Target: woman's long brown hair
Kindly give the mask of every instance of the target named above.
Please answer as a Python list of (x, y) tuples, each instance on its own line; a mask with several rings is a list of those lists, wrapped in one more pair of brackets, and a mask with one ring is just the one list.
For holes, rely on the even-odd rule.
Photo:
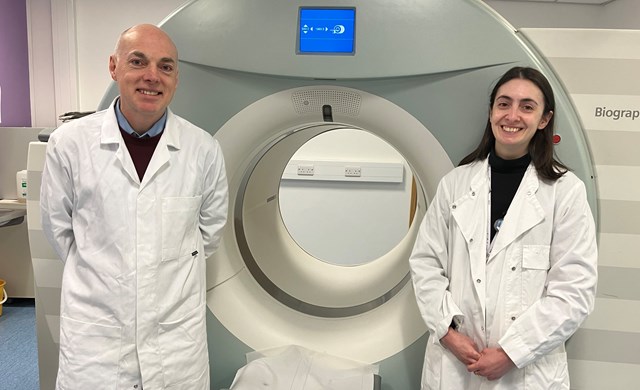
[[(555, 158), (554, 151), (553, 136), (555, 115), (552, 115), (546, 127), (536, 132), (528, 144), (528, 151), (539, 176), (543, 179), (554, 181), (558, 179), (570, 169)], [(537, 70), (529, 67), (514, 67), (505, 73), (497, 82), (491, 93), (489, 109), (493, 107), (498, 89), (504, 84), (513, 79), (522, 79), (531, 81), (540, 89), (544, 98), (544, 105), (543, 116), (555, 112), (555, 100), (552, 88), (545, 76)], [(489, 118), (487, 122), (483, 136), (479, 144), (475, 150), (461, 160), (460, 165), (465, 165), (477, 161), (485, 159), (494, 147), (495, 139)]]

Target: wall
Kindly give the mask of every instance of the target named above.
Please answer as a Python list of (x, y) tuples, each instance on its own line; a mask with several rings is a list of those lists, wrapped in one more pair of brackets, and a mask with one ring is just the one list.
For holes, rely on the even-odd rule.
[(640, 29), (640, 3), (636, 0), (617, 0), (604, 7), (602, 22), (599, 28), (616, 29)]
[(586, 390), (637, 388), (640, 359), (636, 356), (640, 348), (640, 262), (637, 255), (640, 250), (640, 186), (638, 180), (630, 179), (640, 177), (640, 159), (636, 150), (640, 140), (640, 80), (636, 75), (640, 65), (640, 31), (621, 31), (524, 29), (524, 33), (540, 48), (561, 78), (575, 105), (590, 145), (597, 181), (599, 215), (598, 238), (599, 251), (598, 270), (599, 275), (598, 288), (594, 311), (567, 344), (572, 388)]
[(0, 126), (7, 127), (27, 127), (31, 125), (28, 63), (27, 38), (27, 17), (25, 0), (0, 0)]
[[(111, 81), (108, 72), (108, 58), (112, 53), (120, 33), (132, 25), (143, 23), (158, 24), (166, 17), (186, 2), (186, 0), (153, 0), (117, 1), (77, 1), (75, 5), (77, 40), (78, 72), (78, 106), (80, 111), (95, 110)], [(101, 30), (101, 34), (88, 33)]]
[(586, 28), (609, 29), (640, 29), (640, 3), (636, 0), (616, 0), (611, 3), (604, 5), (572, 4), (568, 3), (530, 2), (495, 0), (484, 0), (484, 2), (500, 14), (516, 28), (532, 27), (537, 28)]
[(113, 50), (120, 33), (130, 26), (140, 23), (158, 24), (176, 9), (184, 4), (187, 0), (139, 0), (135, 1), (117, 0), (107, 2), (63, 0), (27, 0), (29, 24), (29, 37), (32, 102), (32, 118), (33, 126), (44, 127), (54, 127), (62, 123), (57, 119), (61, 114), (71, 111), (94, 111), (111, 82), (108, 70), (108, 59)]

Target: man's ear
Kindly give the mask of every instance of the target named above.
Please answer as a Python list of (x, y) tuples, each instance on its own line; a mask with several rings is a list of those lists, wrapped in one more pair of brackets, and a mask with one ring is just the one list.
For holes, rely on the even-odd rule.
[(109, 70), (111, 77), (114, 81), (117, 81), (115, 69), (116, 69), (116, 61), (114, 57), (114, 55), (113, 55), (109, 57)]

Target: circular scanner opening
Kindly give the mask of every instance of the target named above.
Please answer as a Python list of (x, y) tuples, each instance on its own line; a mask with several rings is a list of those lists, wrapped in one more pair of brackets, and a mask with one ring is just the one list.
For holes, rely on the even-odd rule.
[[(385, 98), (364, 91), (330, 85), (320, 86), (315, 85), (281, 91), (254, 102), (230, 119), (215, 135), (225, 151), (230, 192), (230, 220), (220, 249), (212, 257), (207, 277), (211, 282), (206, 304), (224, 326), (251, 348), (262, 349), (275, 345), (298, 344), (365, 361), (379, 361), (405, 348), (426, 332), (417, 306), (409, 278), (408, 261), (419, 223), (412, 223), (403, 239), (387, 253), (374, 260), (357, 265), (339, 265), (317, 259), (301, 248), (292, 237), (281, 216), (279, 193), (283, 174), (289, 162), (299, 148), (318, 135), (343, 129), (363, 130), (378, 136), (394, 147), (407, 161), (416, 182), (416, 209), (414, 221), (421, 222), (429, 199), (434, 195), (440, 178), (453, 167), (448, 154), (426, 126), (409, 112)], [(355, 112), (341, 109), (340, 99), (344, 94), (358, 96), (361, 104)], [(318, 99), (307, 98), (313, 109), (307, 111), (297, 109), (295, 97), (303, 93)], [(320, 113), (325, 104), (333, 105), (333, 122), (323, 122)], [(371, 344), (371, 339), (385, 341)]]
[[(247, 170), (238, 194), (234, 218), (236, 234), (244, 262), (254, 278), (267, 293), (289, 308), (313, 316), (334, 318), (354, 316), (376, 308), (393, 298), (409, 281), (408, 260), (417, 229), (411, 222), (418, 192), (423, 193), (422, 188), (415, 189), (409, 166), (395, 149), (380, 138), (361, 129), (343, 125), (322, 123), (288, 131), (267, 145), (254, 159)], [(366, 246), (367, 242), (350, 246), (348, 240), (339, 243), (343, 252), (351, 252), (342, 258), (329, 258), (306, 247), (298, 236), (300, 232), (287, 221), (292, 201), (295, 207), (305, 202), (315, 208), (316, 215), (329, 215), (320, 210), (320, 200), (303, 200), (300, 193), (287, 193), (289, 181), (302, 184), (303, 192), (320, 198), (325, 207), (332, 208), (328, 194), (317, 194), (319, 189), (337, 193), (359, 207), (369, 202), (367, 192), (396, 199), (396, 205), (385, 202), (368, 206), (386, 212), (400, 210), (399, 223), (388, 223), (370, 214), (358, 229), (372, 231), (386, 239), (386, 246), (378, 246), (378, 252), (364, 251), (365, 256), (358, 257), (359, 246)], [(318, 162), (318, 178), (322, 173), (322, 163), (328, 163), (331, 169), (344, 172), (344, 164), (362, 163), (361, 168), (377, 163), (400, 169), (400, 177), (376, 182), (352, 179), (318, 180), (298, 179), (298, 166), (290, 162), (298, 157), (311, 158), (310, 154), (297, 154), (302, 146), (313, 140), (312, 147), (351, 137), (363, 151), (363, 139), (377, 146), (370, 156), (364, 155), (356, 156), (353, 150), (343, 149), (340, 159), (328, 160), (315, 150), (313, 160)], [(315, 221), (303, 212), (295, 211), (299, 227), (317, 229), (321, 221)], [(332, 221), (336, 232), (345, 226), (350, 217), (343, 212), (338, 221)], [(322, 242), (319, 247), (327, 247), (335, 252), (334, 237)], [(386, 162), (382, 162), (382, 148), (386, 154)], [(329, 222), (321, 228), (331, 230)], [(370, 236), (369, 243), (377, 240)], [(361, 215), (353, 218), (365, 219)]]
[(334, 265), (355, 266), (371, 262), (385, 255), (401, 242), (408, 232), (415, 209), (415, 188), (411, 169), (398, 151), (379, 137), (366, 131), (354, 129), (335, 129), (315, 136), (298, 149), (286, 166), (280, 183), (278, 201), (283, 222), (294, 241), (306, 252), (317, 259)]

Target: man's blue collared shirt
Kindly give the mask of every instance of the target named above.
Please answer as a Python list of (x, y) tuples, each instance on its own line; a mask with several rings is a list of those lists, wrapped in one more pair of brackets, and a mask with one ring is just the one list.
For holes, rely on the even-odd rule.
[(140, 134), (136, 133), (122, 113), (119, 106), (120, 99), (118, 99), (115, 104), (115, 108), (117, 119), (119, 125), (125, 132), (138, 138), (141, 138), (145, 136), (152, 137), (159, 135), (164, 129), (166, 123), (167, 117), (167, 113), (166, 109), (165, 112), (161, 118), (146, 132), (144, 134)]

